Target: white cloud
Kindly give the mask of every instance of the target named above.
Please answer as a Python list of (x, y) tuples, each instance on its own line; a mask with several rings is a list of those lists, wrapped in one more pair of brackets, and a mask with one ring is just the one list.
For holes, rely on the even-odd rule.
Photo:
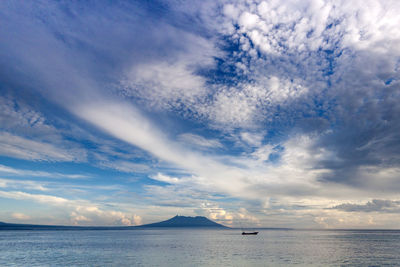
[(207, 217), (213, 220), (228, 226), (232, 226), (233, 222), (234, 216), (231, 212), (227, 211), (215, 204), (207, 202), (205, 202), (199, 207), (200, 208), (196, 211)]
[(18, 220), (28, 220), (32, 218), (28, 215), (21, 213), (14, 213), (13, 212), (12, 217)]
[(171, 35), (179, 39), (184, 45), (177, 53), (172, 47), (170, 57), (166, 58), (162, 57), (138, 64), (133, 60), (131, 69), (127, 71), (126, 77), (120, 81), (123, 87), (121, 91), (125, 96), (139, 98), (152, 108), (171, 109), (175, 110), (181, 108), (190, 109), (205, 97), (208, 91), (206, 85), (206, 78), (197, 72), (201, 69), (213, 67), (215, 63), (214, 59), (220, 52), (213, 45), (213, 43), (199, 36), (173, 28), (169, 28), (165, 30)]
[(247, 12), (243, 12), (240, 16), (238, 20), (239, 25), (243, 27), (247, 30), (251, 30), (252, 29), (259, 23), (259, 19), (258, 15)]
[(254, 157), (254, 158), (260, 161), (267, 161), (272, 153), (274, 152), (274, 147), (268, 144), (261, 147), (260, 147), (250, 154)]
[(293, 101), (305, 95), (309, 90), (301, 84), (299, 80), (290, 80), (273, 76), (260, 78), (255, 82), (247, 84), (240, 84), (234, 87), (222, 87), (217, 89), (214, 93), (214, 98), (205, 105), (201, 104), (196, 106), (196, 110), (203, 116), (208, 119), (213, 126), (219, 129), (224, 130), (242, 128), (246, 129), (259, 128), (260, 122), (265, 121), (276, 112), (276, 105), (283, 107), (289, 106)]
[(51, 173), (43, 171), (36, 171), (17, 169), (3, 165), (0, 164), (0, 172), (21, 176), (38, 177), (62, 178), (75, 179), (84, 179), (89, 178), (89, 176), (80, 174), (71, 174), (55, 173)]
[(24, 130), (33, 133), (38, 132), (42, 134), (46, 133), (49, 134), (53, 134), (56, 130), (55, 128), (47, 124), (46, 119), (41, 113), (32, 109), (27, 105), (22, 102), (17, 102), (13, 97), (7, 96), (0, 96), (0, 124), (2, 129), (13, 129), (24, 128)]
[[(106, 206), (108, 205), (103, 206), (99, 204), (93, 204), (92, 202), (85, 200), (72, 200), (62, 197), (51, 195), (35, 194), (19, 191), (0, 191), (0, 197), (25, 201), (34, 201), (50, 208), (54, 207), (57, 210), (55, 212), (62, 216), (67, 216), (68, 224), (67, 221), (62, 221), (63, 224), (80, 225), (139, 225), (142, 221), (141, 216), (127, 211), (113, 210)], [(40, 222), (47, 224), (51, 223), (54, 218), (48, 218), (47, 222)], [(19, 220), (23, 219), (23, 217), (19, 216)], [(17, 212), (13, 214), (22, 214)], [(61, 218), (57, 218), (58, 222)], [(16, 218), (14, 215), (12, 218)]]
[(204, 170), (203, 166), (208, 166), (210, 171), (218, 167), (218, 163), (214, 162), (210, 159), (197, 152), (184, 147), (180, 144), (171, 140), (149, 120), (143, 116), (140, 112), (131, 105), (126, 103), (114, 102), (109, 100), (105, 100), (101, 103), (82, 103), (71, 108), (77, 115), (113, 136), (138, 147), (148, 152), (162, 160), (172, 163), (184, 169), (199, 171)]
[(230, 4), (227, 4), (223, 6), (223, 13), (224, 15), (233, 19), (237, 19), (237, 18), (239, 14), (239, 10), (237, 10), (237, 9), (234, 5)]
[(343, 211), (352, 212), (375, 212), (396, 213), (400, 213), (400, 201), (386, 200), (372, 199), (374, 200), (370, 201), (365, 204), (356, 204), (346, 203), (334, 206), (332, 209), (343, 210)]
[(136, 69), (129, 74), (129, 81), (125, 82), (126, 86), (128, 86), (129, 93), (133, 93), (149, 100), (151, 105), (163, 105), (170, 103), (175, 104), (176, 101), (192, 102), (196, 100), (195, 98), (204, 94), (204, 86), (205, 80), (203, 77), (196, 75), (192, 71), (188, 69), (189, 62), (178, 61), (171, 63), (164, 62), (158, 63), (152, 63), (135, 67)]
[(261, 226), (260, 221), (260, 220), (249, 212), (249, 211), (242, 207), (242, 208), (239, 209), (236, 216), (237, 216), (236, 223), (236, 227), (251, 226)]
[(5, 132), (0, 132), (0, 153), (1, 155), (13, 157), (30, 160), (57, 161), (81, 161), (85, 160), (86, 154), (84, 150), (80, 149), (69, 149), (57, 147), (52, 144), (48, 143), (31, 140)]
[(6, 179), (0, 178), (0, 188), (5, 188), (24, 189), (46, 191), (48, 190), (47, 185), (46, 183), (42, 182), (26, 180), (16, 180)]
[(139, 173), (148, 172), (150, 169), (149, 165), (130, 162), (128, 161), (119, 160), (115, 161), (100, 161), (97, 166), (109, 168), (117, 170), (121, 172), (132, 173)]
[(96, 206), (90, 206), (90, 204), (85, 206), (81, 205), (76, 206), (70, 215), (70, 220), (73, 225), (91, 225), (100, 223), (103, 225), (118, 225), (127, 226), (138, 225), (142, 224), (142, 220), (141, 216), (134, 214), (130, 214), (126, 212), (102, 209)]
[(264, 137), (265, 133), (257, 133), (245, 132), (241, 132), (240, 134), (240, 138), (248, 144), (248, 145), (256, 147), (260, 146)]
[(42, 203), (48, 203), (54, 205), (60, 205), (68, 203), (68, 200), (64, 198), (50, 195), (37, 194), (33, 194), (20, 191), (0, 191), (0, 197), (21, 200), (31, 200), (36, 201)]
[(131, 144), (139, 147), (151, 153), (160, 159), (169, 162), (192, 174), (181, 178), (171, 177), (165, 174), (158, 174), (152, 178), (172, 184), (180, 184), (211, 192), (220, 192), (230, 195), (247, 199), (262, 199), (273, 196), (281, 198), (286, 195), (303, 195), (336, 198), (340, 198), (352, 191), (355, 196), (360, 195), (361, 189), (353, 189), (334, 191), (341, 186), (328, 183), (324, 183), (320, 181), (323, 177), (332, 173), (332, 169), (320, 167), (318, 164), (327, 160), (339, 160), (335, 154), (325, 148), (317, 146), (318, 136), (298, 135), (281, 144), (282, 150), (279, 154), (279, 161), (275, 163), (264, 162), (273, 150), (268, 146), (260, 147), (247, 156), (235, 157), (229, 162), (238, 164), (223, 163), (224, 159), (191, 150), (169, 139), (147, 119), (131, 106), (106, 102), (108, 104), (92, 105), (85, 104), (81, 107), (73, 108), (79, 115), (106, 132)]
[(215, 101), (211, 103), (207, 106), (201, 108), (203, 113), (214, 123), (216, 127), (223, 126), (220, 128), (227, 127), (249, 127), (251, 128), (254, 124), (254, 120), (256, 116), (256, 106), (252, 102), (253, 98), (249, 97), (245, 92), (233, 89), (234, 90), (227, 90), (219, 92), (215, 97)]
[(156, 174), (158, 175), (151, 176), (152, 179), (163, 182), (174, 184), (180, 183), (181, 181), (181, 179), (175, 177), (171, 177), (163, 174), (161, 173)]
[(179, 134), (178, 139), (179, 141), (185, 144), (188, 144), (193, 146), (197, 148), (197, 149), (208, 148), (221, 148), (224, 146), (216, 139), (207, 139), (201, 136), (194, 134), (189, 133)]
[[(400, 22), (398, 12), (400, 6), (398, 1), (381, 1), (377, 0), (359, 1), (313, 1), (250, 1), (250, 3), (240, 2), (225, 3), (224, 13), (227, 17), (225, 23), (217, 25), (221, 30), (225, 27), (226, 32), (241, 42), (243, 51), (249, 51), (249, 46), (246, 39), (252, 43), (256, 49), (266, 56), (273, 55), (286, 59), (289, 55), (296, 64), (303, 65), (302, 60), (313, 65), (309, 70), (317, 70), (318, 66), (313, 62), (317, 59), (311, 54), (319, 49), (334, 49), (368, 50), (372, 52), (383, 53), (399, 54), (400, 31), (397, 26)], [(266, 60), (253, 53), (254, 60)], [(238, 29), (232, 34), (232, 25), (239, 25)]]

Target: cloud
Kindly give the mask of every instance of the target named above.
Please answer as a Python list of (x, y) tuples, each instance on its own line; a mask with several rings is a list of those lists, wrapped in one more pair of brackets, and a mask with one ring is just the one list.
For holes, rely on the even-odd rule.
[(79, 149), (65, 149), (58, 147), (54, 146), (53, 144), (31, 140), (5, 132), (0, 132), (0, 154), (5, 156), (9, 156), (18, 158), (30, 160), (53, 161), (85, 161), (85, 154), (83, 150)]
[(0, 197), (21, 200), (31, 200), (36, 201), (42, 203), (49, 203), (53, 205), (60, 205), (65, 204), (69, 201), (68, 200), (64, 198), (50, 195), (38, 194), (33, 194), (20, 191), (0, 191)]
[(149, 171), (150, 171), (150, 167), (148, 165), (144, 164), (135, 163), (128, 161), (119, 160), (115, 161), (101, 161), (97, 166), (109, 168), (117, 170), (121, 172), (132, 173), (145, 173)]
[[(140, 113), (137, 109), (127, 103), (115, 102), (108, 100), (103, 100), (106, 102), (93, 104), (87, 103), (76, 106), (73, 109), (78, 116), (94, 125), (113, 136), (128, 143), (136, 146), (150, 153), (161, 160), (168, 162), (182, 169), (191, 171), (195, 173), (218, 173), (220, 168), (229, 168), (197, 151), (189, 149), (174, 141), (169, 138), (147, 118)], [(208, 166), (206, 171), (203, 166)]]
[(21, 213), (14, 213), (13, 212), (12, 217), (18, 220), (28, 220), (32, 218), (28, 215)]
[(400, 213), (400, 201), (387, 200), (373, 199), (374, 200), (368, 202), (365, 204), (355, 204), (347, 203), (334, 206), (332, 209), (342, 210), (348, 212), (373, 212), (394, 213)]
[[(296, 206), (297, 198), (302, 198), (306, 206), (317, 206), (321, 209), (327, 203), (327, 199), (340, 199), (347, 198), (349, 194), (355, 196), (363, 196), (363, 189), (342, 187), (340, 184), (324, 181), (335, 171), (320, 163), (329, 162), (340, 162), (341, 160), (334, 151), (319, 145), (320, 139), (319, 135), (310, 136), (306, 134), (295, 136), (279, 145), (283, 148), (275, 151), (273, 147), (267, 145), (261, 146), (249, 154), (238, 157), (232, 157), (228, 160), (189, 149), (170, 139), (148, 119), (135, 109), (128, 105), (115, 104), (108, 100), (105, 104), (76, 107), (76, 111), (87, 120), (112, 135), (149, 152), (159, 159), (169, 162), (191, 174), (180, 177), (176, 177), (161, 173), (151, 178), (170, 184), (170, 186), (147, 186), (158, 199), (155, 203), (159, 206), (193, 207), (197, 202), (190, 199), (196, 194), (202, 195), (206, 192), (205, 198), (219, 193), (229, 196), (237, 197), (247, 200), (262, 200), (273, 196), (277, 201), (288, 202), (287, 207)], [(162, 195), (175, 195), (182, 190), (192, 193), (187, 196), (182, 196), (181, 200), (163, 199)], [(275, 162), (264, 162), (273, 151), (279, 154), (279, 160)], [(379, 197), (379, 191), (375, 194)], [(312, 199), (306, 202), (307, 198)]]
[[(273, 93), (276, 87), (276, 96), (269, 98), (263, 95), (259, 98), (267, 102), (262, 105), (246, 104), (250, 109), (241, 112), (246, 123), (252, 120), (261, 121), (268, 128), (275, 128), (278, 132), (302, 130), (308, 135), (318, 134), (317, 145), (336, 156), (316, 162), (314, 168), (323, 168), (332, 170), (323, 178), (326, 180), (360, 186), (369, 184), (373, 187), (363, 170), (370, 168), (388, 170), (399, 164), (398, 150), (399, 140), (395, 136), (400, 124), (397, 118), (391, 115), (396, 113), (400, 107), (390, 99), (398, 99), (398, 83), (393, 83), (392, 77), (398, 77), (399, 48), (392, 45), (400, 42), (400, 32), (394, 24), (399, 23), (399, 17), (393, 13), (400, 9), (396, 1), (371, 1), (365, 3), (357, 2), (351, 3), (345, 2), (338, 4), (331, 1), (286, 1), (279, 3), (272, 1), (261, 1), (226, 3), (224, 7), (225, 22), (215, 26), (230, 36), (232, 42), (240, 45), (235, 54), (237, 61), (242, 62), (251, 83)], [(244, 90), (235, 88), (239, 95), (246, 95)], [(243, 100), (234, 105), (238, 108), (242, 106)], [(295, 86), (284, 86), (292, 81)], [(265, 77), (269, 77), (269, 83), (265, 82)], [(237, 125), (247, 126), (238, 122)]]
[(199, 149), (206, 148), (221, 148), (224, 146), (216, 139), (207, 139), (201, 136), (195, 134), (187, 133), (183, 133), (185, 134), (180, 134), (178, 137), (179, 141), (186, 144), (192, 145)]
[(13, 175), (21, 176), (38, 177), (62, 178), (73, 179), (84, 179), (89, 178), (89, 176), (80, 174), (68, 174), (56, 173), (52, 173), (41, 171), (35, 171), (27, 170), (17, 169), (3, 165), (0, 164), (0, 173), (7, 173)]
[(222, 208), (221, 208), (214, 204), (206, 202), (201, 205), (200, 208), (196, 210), (197, 212), (206, 217), (223, 224), (226, 225), (231, 226), (233, 222), (233, 218), (234, 218), (232, 213), (228, 212)]
[[(128, 212), (124, 212), (117, 210), (112, 210), (104, 206), (98, 204), (94, 204), (86, 200), (72, 200), (62, 197), (52, 195), (34, 194), (21, 191), (0, 191), (0, 197), (25, 201), (34, 201), (46, 206), (56, 208), (55, 213), (59, 213), (60, 208), (64, 209), (64, 214), (58, 214), (61, 216), (65, 216), (65, 212), (69, 213), (67, 219), (70, 225), (136, 225), (141, 224), (141, 216)], [(45, 224), (49, 224), (49, 222), (54, 221), (54, 218), (48, 218)], [(21, 220), (22, 217), (16, 219)], [(15, 216), (11, 217), (15, 219)], [(63, 223), (66, 224), (65, 220)]]
[(255, 151), (252, 154), (253, 157), (261, 161), (265, 161), (269, 160), (270, 156), (275, 152), (274, 149), (274, 147), (270, 145), (266, 145), (259, 148)]
[(54, 135), (57, 130), (53, 126), (49, 125), (45, 118), (43, 114), (31, 108), (25, 103), (23, 98), (18, 101), (13, 97), (7, 94), (7, 90), (5, 90), (5, 96), (0, 96), (0, 124), (2, 130), (28, 132), (32, 135)]
[(26, 180), (16, 180), (6, 179), (0, 178), (0, 188), (9, 188), (20, 189), (37, 190), (42, 191), (46, 191), (50, 190), (47, 187), (47, 183), (43, 182), (34, 181)]
[(264, 138), (264, 133), (257, 133), (245, 132), (241, 132), (240, 134), (240, 138), (249, 145), (251, 146), (258, 147), (261, 145)]
[[(179, 52), (171, 45), (166, 48), (173, 50), (168, 52), (173, 54), (166, 58), (163, 57), (139, 64), (134, 63), (130, 70), (126, 72), (126, 76), (121, 82), (123, 88), (119, 90), (123, 95), (132, 97), (139, 98), (152, 108), (163, 109), (178, 109), (180, 106), (184, 109), (190, 109), (205, 97), (208, 92), (206, 85), (206, 77), (199, 74), (199, 69), (209, 68), (214, 65), (214, 57), (218, 55), (218, 52), (211, 42), (206, 39), (178, 29), (173, 27), (163, 25), (167, 34), (166, 38), (170, 39), (173, 44), (181, 48)], [(179, 38), (185, 45), (176, 42), (175, 38)]]
[(142, 224), (142, 218), (138, 215), (135, 214), (131, 215), (123, 212), (110, 210), (103, 210), (95, 206), (77, 206), (74, 211), (70, 212), (70, 220), (73, 225), (93, 225), (93, 223), (100, 222), (104, 225), (118, 225), (127, 226), (138, 225)]
[(176, 184), (180, 182), (181, 180), (181, 179), (174, 177), (170, 177), (166, 175), (164, 175), (160, 173), (156, 174), (158, 175), (152, 176), (151, 177), (152, 179), (163, 182), (172, 184)]

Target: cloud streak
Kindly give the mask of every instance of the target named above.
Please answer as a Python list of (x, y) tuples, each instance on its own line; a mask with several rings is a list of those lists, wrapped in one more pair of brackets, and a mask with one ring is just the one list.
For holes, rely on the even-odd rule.
[(400, 211), (400, 201), (384, 200), (376, 199), (372, 199), (374, 200), (370, 201), (365, 204), (354, 204), (348, 203), (342, 204), (332, 207), (332, 209), (342, 210), (348, 212), (376, 212), (395, 213), (399, 213)]
[(20, 176), (37, 177), (44, 177), (57, 178), (78, 179), (85, 179), (90, 178), (86, 175), (78, 174), (72, 174), (52, 173), (40, 171), (34, 171), (17, 169), (9, 167), (4, 165), (0, 165), (0, 173), (4, 173), (14, 175)]

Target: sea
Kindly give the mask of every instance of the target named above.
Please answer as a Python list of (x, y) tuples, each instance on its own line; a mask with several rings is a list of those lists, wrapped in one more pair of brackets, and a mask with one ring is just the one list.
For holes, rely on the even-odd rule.
[(244, 237), (239, 229), (217, 230), (179, 228), (175, 229), (106, 230), (34, 230), (0, 231), (0, 266), (179, 266), (317, 266), (400, 266), (400, 231), (390, 230), (282, 230), (260, 229), (258, 235)]

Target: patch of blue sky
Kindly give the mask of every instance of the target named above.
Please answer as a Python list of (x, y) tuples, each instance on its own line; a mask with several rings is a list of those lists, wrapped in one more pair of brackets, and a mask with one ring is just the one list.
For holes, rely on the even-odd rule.
[(390, 79), (387, 79), (384, 81), (385, 85), (389, 85), (396, 79), (392, 78), (388, 78)]
[(219, 44), (218, 48), (223, 52), (223, 56), (214, 58), (216, 62), (216, 67), (209, 69), (199, 70), (198, 73), (205, 76), (208, 84), (213, 85), (235, 86), (239, 83), (248, 82), (249, 77), (237, 68), (236, 63), (240, 63), (245, 64), (249, 59), (248, 55), (241, 50), (239, 41), (230, 37), (224, 36), (220, 36), (218, 44)]

